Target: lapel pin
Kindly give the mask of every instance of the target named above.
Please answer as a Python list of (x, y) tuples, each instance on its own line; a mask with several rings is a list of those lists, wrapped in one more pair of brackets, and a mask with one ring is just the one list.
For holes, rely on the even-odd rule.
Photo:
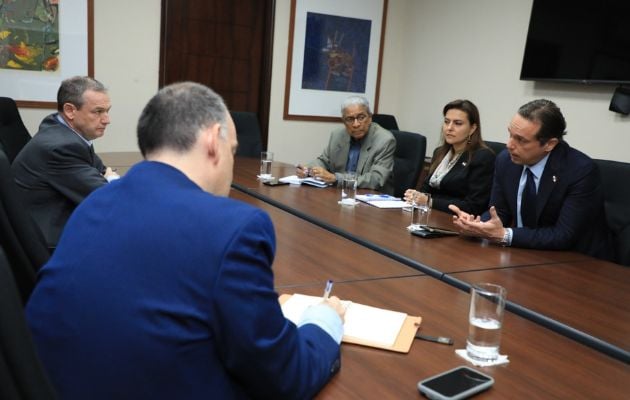
[(466, 162), (462, 162), (462, 166), (466, 167), (465, 166), (468, 164)]
[(552, 180), (555, 184), (557, 182), (557, 178), (554, 174), (552, 177)]

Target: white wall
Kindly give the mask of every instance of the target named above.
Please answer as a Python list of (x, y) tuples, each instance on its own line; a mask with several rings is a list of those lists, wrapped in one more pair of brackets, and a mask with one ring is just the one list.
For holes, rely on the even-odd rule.
[[(96, 152), (113, 151), (137, 151), (135, 127), (142, 108), (158, 88), (158, 75), (161, 5), (161, 0), (94, 0), (94, 76), (108, 88), (112, 103), (111, 122), (104, 137), (95, 142)], [(53, 110), (20, 108), (20, 113), (31, 134), (35, 134), (40, 121)]]
[[(428, 139), (429, 153), (437, 144), (443, 104), (455, 98), (468, 98), (480, 107), (484, 138), (490, 140), (505, 141), (507, 123), (520, 105), (534, 98), (546, 97), (556, 102), (561, 108), (568, 122), (567, 141), (594, 157), (630, 162), (630, 118), (607, 111), (614, 86), (540, 83), (522, 81), (518, 79), (532, 0), (389, 0), (389, 4), (384, 51), (379, 112), (395, 114), (402, 129), (423, 133)], [(97, 151), (113, 151), (136, 150), (135, 125), (142, 107), (158, 87), (160, 0), (95, 0), (95, 76), (109, 87), (113, 104), (112, 122), (105, 136), (96, 143)], [(282, 120), (283, 114), (290, 0), (276, 0), (276, 9), (270, 114), (269, 149), (276, 152), (276, 159), (294, 163), (313, 159), (327, 142), (329, 132), (338, 124)], [(31, 132), (35, 132), (40, 121), (50, 110), (20, 109), (22, 116)]]
[[(458, 98), (469, 98), (480, 108), (484, 139), (506, 142), (507, 135), (506, 126), (519, 106), (533, 99), (544, 97), (555, 101), (563, 111), (568, 125), (567, 142), (594, 157), (630, 162), (630, 118), (607, 110), (615, 87), (608, 85), (588, 86), (573, 84), (524, 82), (519, 80), (520, 69), (532, 0), (389, 0), (379, 111), (396, 115), (401, 129), (423, 133), (428, 138), (428, 153), (438, 144), (442, 108), (448, 101)], [(330, 130), (336, 125), (329, 123), (282, 121), (290, 0), (278, 0), (276, 10), (269, 149), (276, 152), (276, 159), (294, 162), (313, 159), (326, 143)]]

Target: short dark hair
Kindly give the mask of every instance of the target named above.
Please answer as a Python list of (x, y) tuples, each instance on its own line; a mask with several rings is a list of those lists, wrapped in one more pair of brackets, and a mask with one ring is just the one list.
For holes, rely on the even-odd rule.
[(216, 123), (221, 124), (221, 138), (227, 138), (227, 108), (222, 98), (211, 89), (201, 84), (190, 82), (180, 82), (164, 87), (150, 100), (141, 113), (137, 128), (138, 145), (143, 156), (165, 148), (181, 152), (189, 150), (195, 142), (200, 131)]
[(76, 76), (66, 79), (62, 82), (58, 90), (57, 97), (57, 108), (59, 112), (63, 111), (63, 106), (66, 102), (72, 104), (79, 109), (83, 106), (84, 102), (83, 94), (88, 90), (91, 90), (96, 92), (107, 93), (107, 90), (103, 84), (95, 79), (88, 76)]
[(520, 107), (518, 111), (519, 115), (528, 120), (533, 122), (540, 123), (540, 128), (536, 136), (541, 145), (547, 143), (550, 139), (555, 138), (562, 141), (562, 136), (566, 134), (566, 121), (559, 108), (554, 102), (546, 99), (538, 99), (529, 102)]

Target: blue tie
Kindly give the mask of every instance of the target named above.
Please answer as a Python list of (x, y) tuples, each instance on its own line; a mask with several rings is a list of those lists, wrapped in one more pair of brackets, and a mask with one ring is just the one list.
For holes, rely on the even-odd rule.
[(521, 202), (521, 208), (520, 210), (522, 223), (524, 227), (535, 228), (536, 226), (536, 188), (534, 180), (534, 176), (530, 169), (526, 167), (527, 179), (522, 193)]

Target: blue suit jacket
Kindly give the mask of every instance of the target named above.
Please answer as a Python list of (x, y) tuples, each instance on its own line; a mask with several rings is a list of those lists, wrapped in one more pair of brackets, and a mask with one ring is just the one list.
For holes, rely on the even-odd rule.
[(125, 177), (97, 190), (80, 205), (70, 219), (53, 256), (40, 272), (38, 284), (27, 305), (27, 316), (40, 356), (62, 399), (223, 399), (255, 397), (304, 399), (313, 397), (339, 367), (339, 345), (317, 325), (308, 324), (298, 328), (283, 317), (273, 285), (272, 263), (275, 247), (273, 226), (267, 214), (260, 210), (228, 198), (216, 197), (203, 191), (179, 171), (165, 164), (145, 161), (132, 168)]
[[(600, 177), (596, 166), (589, 157), (561, 141), (550, 154), (539, 184), (537, 198), (537, 228), (516, 228), (518, 186), (523, 167), (512, 162), (508, 151), (503, 151), (497, 156), (490, 205), (494, 205), (504, 225), (513, 228), (512, 246), (539, 249), (574, 250), (604, 259), (611, 259), (613, 254), (610, 233), (606, 225), (603, 196)], [(486, 211), (482, 219), (489, 220), (489, 215)]]

